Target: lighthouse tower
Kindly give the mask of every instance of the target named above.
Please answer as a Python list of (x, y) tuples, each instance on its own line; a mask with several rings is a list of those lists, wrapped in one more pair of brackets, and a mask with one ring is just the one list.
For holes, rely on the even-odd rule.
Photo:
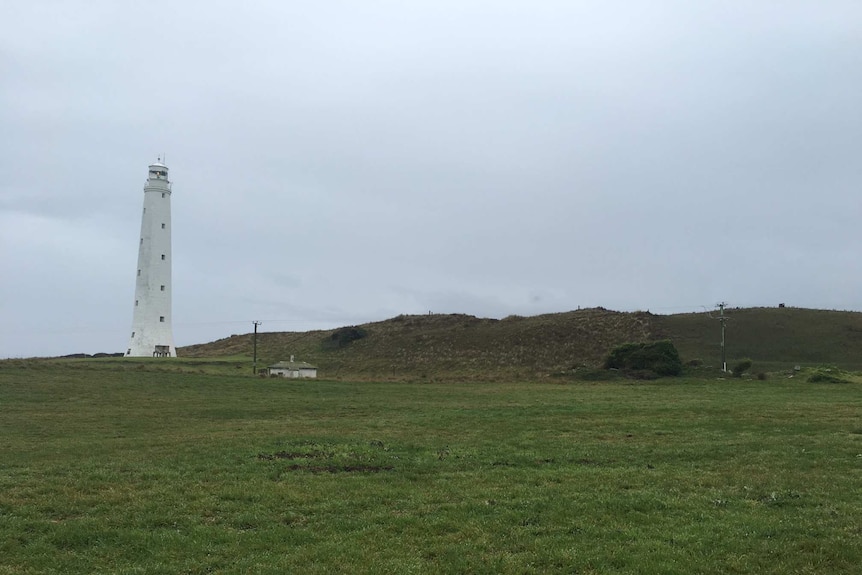
[(144, 198), (138, 257), (134, 309), (131, 335), (125, 356), (130, 357), (177, 357), (172, 332), (171, 299), (172, 295), (171, 272), (172, 263), (171, 252), (171, 185), (168, 179), (168, 169), (160, 160), (149, 166), (148, 178), (144, 187)]

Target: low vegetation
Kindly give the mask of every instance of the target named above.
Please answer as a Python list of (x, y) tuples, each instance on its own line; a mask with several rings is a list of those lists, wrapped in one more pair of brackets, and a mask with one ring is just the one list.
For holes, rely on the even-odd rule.
[(709, 376), (636, 381), (461, 382), (457, 384), (255, 379), (244, 360), (144, 360), (98, 359), (0, 362), (0, 435), (3, 439), (0, 473), (0, 573), (606, 573), (611, 574), (852, 573), (862, 564), (862, 531), (859, 527), (858, 471), (862, 444), (862, 397), (857, 384), (808, 384), (812, 369), (777, 373), (767, 382)]
[[(727, 323), (726, 336), (728, 365), (749, 357), (759, 369), (771, 372), (789, 369), (796, 365), (811, 367), (824, 364), (834, 364), (850, 370), (862, 370), (862, 313), (856, 312), (785, 307), (726, 309)], [(651, 339), (671, 339), (683, 358), (702, 358), (706, 365), (718, 367), (720, 355), (719, 322), (707, 313), (691, 313), (668, 315), (652, 315), (650, 323)]]
[[(628, 342), (671, 341), (685, 365), (702, 372), (716, 371), (720, 365), (720, 324), (706, 313), (661, 315), (644, 312), (623, 313), (598, 308), (529, 317), (513, 316), (498, 321), (459, 314), (401, 315), (388, 320), (326, 331), (298, 332), (265, 332), (258, 334), (258, 356), (264, 366), (293, 356), (317, 366), (323, 376), (345, 380), (500, 381), (535, 379), (576, 370), (600, 368), (612, 349)], [(862, 369), (862, 313), (788, 308), (727, 309), (727, 356), (729, 366), (749, 357), (761, 372), (776, 372), (798, 366), (811, 367), (830, 363), (852, 371)], [(204, 344), (179, 348), (180, 357), (206, 359), (252, 355), (253, 335), (243, 334)]]
[(651, 342), (628, 343), (614, 348), (605, 360), (604, 369), (618, 369), (639, 378), (646, 379), (651, 379), (662, 376), (676, 376), (682, 372), (682, 363), (678, 353), (672, 342), (666, 340)]
[(360, 327), (351, 326), (339, 329), (334, 331), (323, 339), (322, 347), (327, 350), (338, 349), (345, 347), (354, 341), (367, 337), (367, 331)]
[(807, 377), (808, 383), (850, 383), (854, 380), (853, 375), (834, 366), (820, 366), (811, 370)]
[(744, 359), (736, 363), (731, 369), (732, 375), (735, 377), (741, 377), (745, 373), (751, 368), (753, 364), (752, 360), (748, 359)]

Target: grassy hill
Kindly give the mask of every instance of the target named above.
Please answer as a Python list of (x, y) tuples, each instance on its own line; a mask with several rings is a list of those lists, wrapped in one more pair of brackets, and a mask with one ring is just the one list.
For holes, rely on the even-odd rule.
[[(597, 308), (528, 317), (513, 316), (500, 320), (478, 318), (463, 314), (405, 315), (379, 322), (327, 331), (293, 332), (266, 332), (258, 334), (259, 368), (291, 356), (318, 365), (323, 377), (336, 378), (441, 380), (445, 379), (488, 380), (543, 376), (563, 372), (578, 366), (597, 366), (612, 348), (624, 342), (669, 339), (678, 347), (683, 360), (701, 359), (705, 366), (720, 366), (720, 322), (706, 314), (657, 315), (646, 312), (625, 313)], [(728, 364), (745, 357), (755, 360), (755, 370), (773, 371), (799, 365), (833, 365), (852, 370), (862, 369), (862, 313), (789, 308), (727, 309), (726, 345)], [(253, 335), (243, 334), (208, 343), (179, 348), (180, 356), (190, 358), (252, 356)]]
[[(727, 310), (726, 344), (728, 361), (747, 357), (762, 365), (782, 367), (797, 365), (836, 365), (846, 369), (862, 370), (862, 313), (854, 312), (789, 308), (748, 308)], [(688, 358), (697, 357), (707, 362), (717, 362), (720, 356), (720, 326), (716, 315), (696, 314), (680, 314), (668, 316), (653, 316), (653, 336), (673, 340), (681, 355)]]

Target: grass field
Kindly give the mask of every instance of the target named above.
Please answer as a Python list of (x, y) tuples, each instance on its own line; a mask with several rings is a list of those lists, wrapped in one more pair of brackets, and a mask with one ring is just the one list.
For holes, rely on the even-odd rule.
[(776, 376), (764, 381), (707, 378), (604, 382), (419, 384), (273, 380), (226, 374), (230, 366), (218, 365), (215, 374), (148, 370), (47, 361), (0, 363), (0, 574), (39, 573), (702, 573), (859, 573), (862, 562), (862, 394), (859, 384), (818, 384)]

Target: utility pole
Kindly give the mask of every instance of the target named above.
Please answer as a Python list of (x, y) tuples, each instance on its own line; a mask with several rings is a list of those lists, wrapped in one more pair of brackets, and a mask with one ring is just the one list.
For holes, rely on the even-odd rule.
[(727, 318), (724, 314), (724, 310), (726, 306), (726, 302), (722, 302), (716, 305), (720, 308), (720, 315), (718, 319), (721, 323), (721, 355), (722, 371), (727, 373), (726, 357), (725, 334), (725, 330)]
[(254, 326), (253, 351), (253, 375), (257, 375), (257, 333), (258, 333), (257, 329), (261, 322), (256, 320), (252, 322)]

